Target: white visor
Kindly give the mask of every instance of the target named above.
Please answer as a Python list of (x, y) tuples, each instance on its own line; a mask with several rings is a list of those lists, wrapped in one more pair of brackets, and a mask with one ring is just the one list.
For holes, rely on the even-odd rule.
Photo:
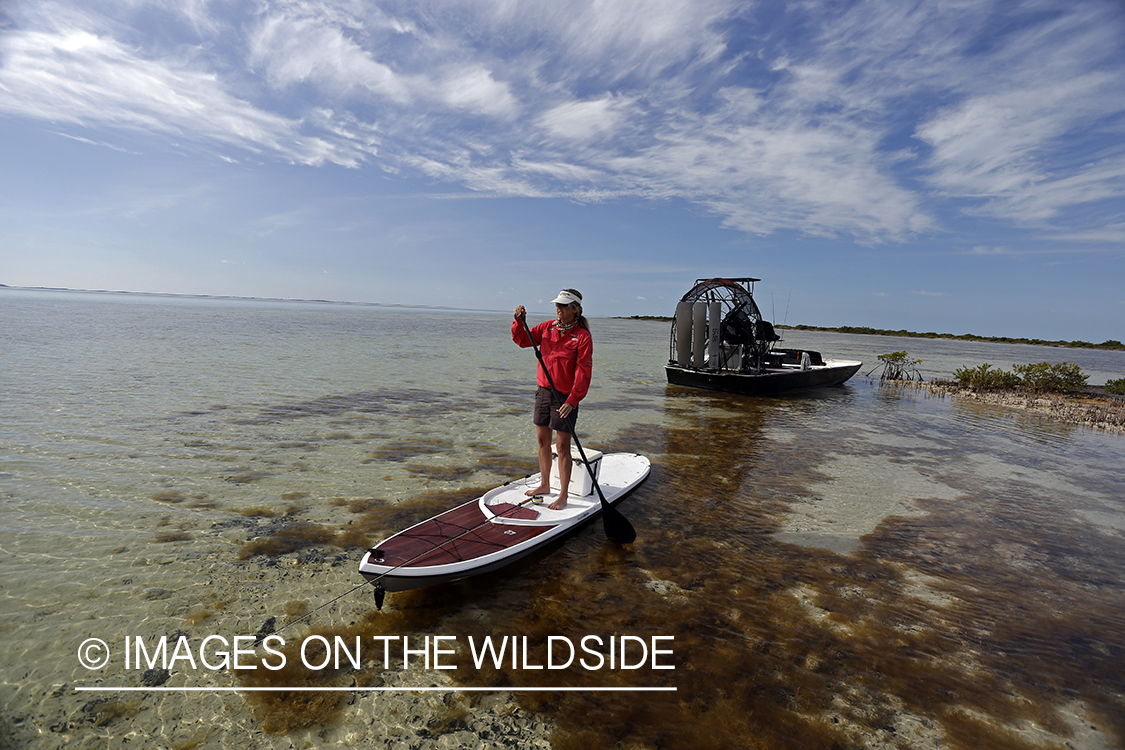
[(554, 304), (563, 305), (578, 304), (576, 305), (581, 306), (581, 297), (574, 294), (564, 289), (553, 302)]

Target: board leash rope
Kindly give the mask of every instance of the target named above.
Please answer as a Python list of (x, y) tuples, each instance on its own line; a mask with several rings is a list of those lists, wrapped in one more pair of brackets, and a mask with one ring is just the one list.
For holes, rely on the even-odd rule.
[(271, 621), (273, 618), (267, 621), (255, 636), (254, 646), (256, 647), (261, 644), (264, 639), (271, 635), (277, 634), (307, 619), (321, 610), (333, 604), (343, 598), (368, 585), (367, 581), (364, 582), (354, 587), (348, 591), (321, 605), (297, 619), (287, 623), (281, 627), (276, 629), (272, 627)]

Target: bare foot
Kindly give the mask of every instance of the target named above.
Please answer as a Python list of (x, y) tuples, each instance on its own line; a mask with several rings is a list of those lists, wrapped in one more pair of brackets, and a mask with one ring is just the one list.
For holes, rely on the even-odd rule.
[(567, 497), (564, 495), (560, 495), (560, 497), (553, 503), (548, 506), (549, 509), (554, 510), (561, 510), (565, 508), (567, 504)]
[(525, 494), (528, 497), (532, 497), (538, 495), (544, 495), (549, 494), (550, 489), (549, 486), (542, 485), (537, 488), (532, 490), (526, 491)]

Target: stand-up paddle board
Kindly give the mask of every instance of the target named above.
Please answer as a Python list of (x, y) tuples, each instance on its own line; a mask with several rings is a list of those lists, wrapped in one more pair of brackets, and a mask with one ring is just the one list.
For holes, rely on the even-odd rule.
[[(362, 558), (359, 572), (375, 586), (378, 602), (382, 591), (402, 591), (465, 578), (498, 569), (523, 557), (601, 513), (601, 502), (585, 465), (575, 459), (567, 504), (561, 511), (549, 509), (558, 494), (557, 470), (552, 472), (551, 493), (535, 498), (526, 496), (527, 491), (540, 487), (540, 473), (509, 482), (479, 497), (397, 533), (369, 549)], [(600, 454), (588, 451), (587, 456), (607, 505), (615, 503), (641, 483), (649, 475), (650, 463), (646, 457), (630, 453)]]

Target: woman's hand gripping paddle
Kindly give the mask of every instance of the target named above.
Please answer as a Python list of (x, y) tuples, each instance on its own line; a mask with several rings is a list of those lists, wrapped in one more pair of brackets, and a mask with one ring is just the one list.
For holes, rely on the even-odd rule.
[[(574, 443), (588, 472), (599, 497), (605, 534), (609, 540), (619, 544), (628, 544), (635, 541), (636, 533), (630, 522), (618, 511), (607, 502), (595, 476), (593, 467), (588, 462), (574, 429), (575, 425), (573, 416), (568, 415), (567, 420)], [(555, 402), (561, 406), (563, 401), (555, 386), (537, 345), (526, 322), (526, 314), (519, 318), (532, 346), (538, 362), (548, 381)]]

